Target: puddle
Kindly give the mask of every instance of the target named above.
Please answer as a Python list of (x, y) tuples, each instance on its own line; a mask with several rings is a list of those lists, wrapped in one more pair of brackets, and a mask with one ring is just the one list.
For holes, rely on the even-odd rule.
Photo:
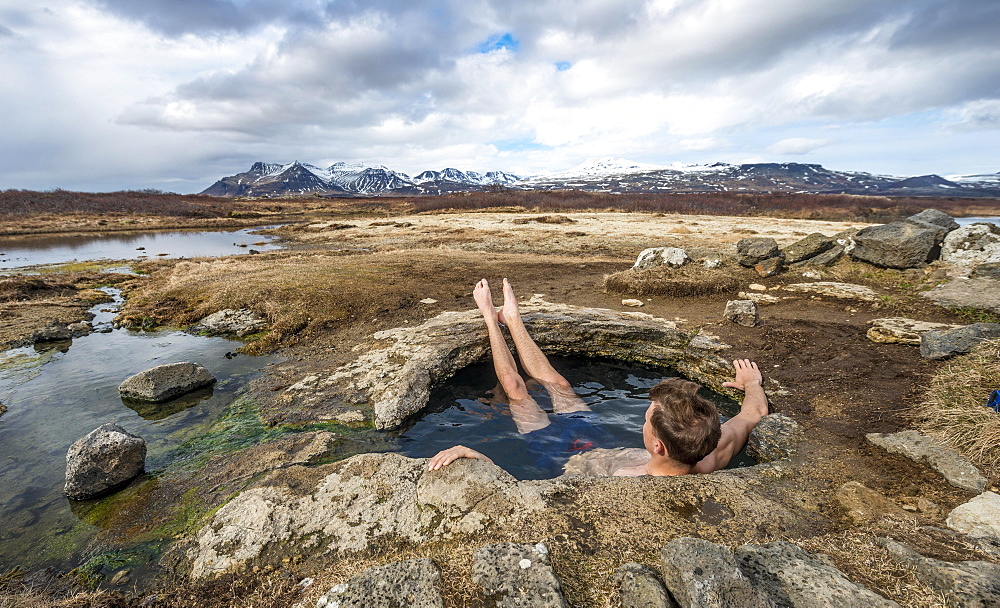
[(84, 261), (109, 260), (143, 260), (152, 258), (209, 257), (236, 255), (276, 250), (283, 247), (274, 243), (278, 237), (255, 233), (273, 226), (231, 231), (183, 231), (116, 233), (82, 236), (29, 236), (0, 238), (0, 272), (29, 267)]
[[(462, 444), (486, 454), (497, 464), (519, 479), (544, 479), (556, 476), (569, 454), (564, 455), (555, 465), (538, 456), (536, 448), (518, 433), (506, 404), (491, 401), (491, 393), (496, 385), (496, 377), (491, 363), (482, 363), (467, 367), (432, 391), (426, 414), (401, 433), (398, 439), (400, 452), (415, 458), (429, 457), (443, 449)], [(598, 359), (549, 356), (551, 363), (573, 386), (575, 391), (595, 412), (601, 429), (607, 433), (610, 445), (598, 447), (643, 447), (641, 430), (649, 403), (647, 391), (662, 379), (680, 375), (674, 370), (650, 368), (624, 362)], [(703, 389), (700, 394), (713, 401), (724, 415), (731, 416), (739, 412), (739, 404), (725, 396)], [(532, 391), (532, 395), (545, 411), (552, 414), (551, 400), (544, 390)], [(747, 466), (755, 463), (741, 451), (729, 466)]]
[[(110, 327), (117, 305), (104, 303), (93, 308), (95, 333), (66, 342), (37, 345), (0, 352), (0, 399), (9, 409), (0, 419), (0, 549), (0, 572), (15, 565), (29, 569), (51, 566), (67, 570), (77, 565), (80, 551), (98, 530), (74, 516), (74, 505), (63, 495), (66, 451), (73, 442), (106, 422), (113, 422), (147, 440), (147, 473), (154, 476), (180, 457), (181, 443), (203, 432), (223, 415), (240, 390), (275, 357), (232, 356), (240, 344), (226, 339), (197, 336), (174, 331), (141, 333)], [(116, 387), (129, 376), (154, 366), (179, 361), (193, 361), (203, 365), (220, 381), (210, 389), (193, 393), (158, 407), (123, 403)], [(116, 290), (108, 290), (121, 303)]]

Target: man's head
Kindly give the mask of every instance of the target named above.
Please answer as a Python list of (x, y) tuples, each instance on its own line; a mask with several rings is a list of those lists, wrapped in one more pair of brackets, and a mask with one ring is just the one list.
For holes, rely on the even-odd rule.
[(643, 430), (646, 449), (655, 454), (658, 440), (669, 458), (682, 464), (693, 465), (700, 461), (717, 447), (721, 434), (719, 416), (716, 406), (710, 401), (697, 395), (700, 385), (681, 378), (670, 378), (660, 382), (649, 391), (651, 403)]

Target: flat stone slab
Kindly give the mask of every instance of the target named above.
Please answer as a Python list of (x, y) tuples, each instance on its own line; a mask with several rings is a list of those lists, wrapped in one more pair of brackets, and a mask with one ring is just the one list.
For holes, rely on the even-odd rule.
[(942, 475), (950, 484), (968, 491), (979, 493), (985, 489), (987, 480), (975, 466), (965, 459), (955, 450), (945, 446), (933, 439), (913, 430), (908, 430), (892, 434), (872, 433), (865, 435), (869, 442), (893, 454), (898, 454), (930, 467)]
[(738, 565), (733, 553), (728, 547), (697, 538), (678, 538), (669, 543), (661, 550), (661, 567), (665, 585), (677, 602), (683, 607), (727, 608), (731, 607), (762, 608), (773, 606), (767, 596), (751, 582)]
[(909, 318), (893, 317), (891, 318), (883, 318), (871, 320), (871, 325), (866, 334), (869, 340), (879, 343), (896, 343), (920, 346), (921, 336), (928, 331), (955, 329), (962, 325), (921, 321)]
[(1000, 541), (1000, 495), (993, 492), (985, 492), (952, 510), (946, 520), (946, 524), (949, 528), (976, 538), (992, 538)]
[(783, 289), (787, 291), (812, 294), (848, 300), (858, 300), (868, 302), (876, 302), (880, 299), (875, 291), (868, 287), (860, 285), (847, 283), (824, 281), (818, 281), (809, 283), (799, 283), (786, 285)]
[[(289, 387), (281, 398), (288, 406), (278, 415), (299, 417), (294, 422), (335, 419), (350, 411), (370, 411), (375, 429), (393, 429), (426, 406), (431, 386), (473, 363), (489, 358), (489, 341), (479, 310), (460, 312), (445, 312), (416, 327), (400, 327), (376, 333), (372, 344), (355, 361), (326, 374), (310, 375)], [(651, 365), (673, 367), (686, 377), (724, 394), (734, 395), (732, 391), (721, 385), (732, 377), (731, 364), (717, 353), (726, 347), (712, 340), (677, 329), (675, 323), (644, 313), (553, 304), (535, 298), (520, 305), (525, 324), (538, 344), (547, 354), (603, 357)]]
[(970, 308), (1000, 312), (1000, 280), (987, 278), (972, 278), (970, 279), (956, 279), (938, 286), (920, 294), (925, 298), (940, 306), (951, 308)]
[(155, 367), (136, 374), (123, 381), (119, 387), (119, 392), (123, 398), (132, 399), (141, 401), (160, 402), (174, 398), (186, 393), (215, 383), (216, 379), (208, 370), (199, 364), (188, 362), (180, 362)]
[(793, 606), (799, 608), (837, 606), (863, 606), (875, 608), (899, 608), (899, 604), (883, 597), (849, 580), (836, 568), (829, 563), (789, 542), (779, 541), (760, 545), (745, 545), (736, 549), (734, 553), (740, 568), (756, 588), (767, 595), (771, 606)]
[(529, 606), (533, 608), (564, 608), (568, 605), (563, 597), (561, 583), (550, 564), (547, 546), (541, 543), (535, 544), (500, 543), (484, 546), (475, 552), (472, 570), (472, 580), (484, 588), (487, 596), (496, 598), (494, 605), (500, 608), (520, 608)]
[(444, 603), (439, 591), (441, 584), (440, 570), (431, 559), (423, 558), (387, 564), (371, 568), (343, 583), (336, 585), (316, 602), (316, 608), (395, 608), (399, 606), (411, 606), (425, 608), (443, 608)]
[(922, 581), (945, 598), (946, 605), (967, 608), (984, 608), (1000, 606), (1000, 565), (981, 561), (949, 562), (925, 557), (903, 544), (888, 538), (881, 538), (878, 542), (896, 562), (908, 569), (914, 570)]

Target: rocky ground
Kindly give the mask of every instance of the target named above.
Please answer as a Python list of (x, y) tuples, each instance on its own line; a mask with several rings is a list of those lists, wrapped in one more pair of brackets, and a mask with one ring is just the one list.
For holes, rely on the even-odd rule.
[[(773, 410), (797, 421), (805, 437), (793, 459), (767, 474), (727, 474), (715, 479), (571, 479), (548, 485), (513, 483), (491, 471), (490, 495), (503, 497), (481, 521), (458, 525), (421, 536), (399, 530), (331, 553), (316, 552), (323, 523), (307, 519), (313, 536), (287, 537), (302, 546), (265, 547), (237, 573), (224, 576), (228, 590), (267, 605), (310, 605), (335, 584), (372, 567), (414, 557), (431, 557), (441, 569), (446, 605), (484, 605), (483, 590), (469, 582), (473, 551), (493, 542), (545, 543), (569, 605), (604, 606), (618, 602), (612, 572), (627, 561), (658, 567), (660, 548), (680, 536), (698, 536), (729, 547), (781, 540), (827, 556), (850, 579), (905, 606), (939, 606), (945, 601), (912, 569), (900, 565), (876, 538), (891, 537), (928, 557), (950, 561), (997, 560), (947, 529), (944, 517), (976, 494), (950, 485), (935, 470), (870, 445), (864, 435), (900, 431), (913, 425), (909, 415), (941, 363), (924, 359), (915, 345), (874, 343), (865, 336), (873, 318), (902, 316), (943, 323), (996, 320), (984, 312), (944, 310), (919, 296), (955, 271), (940, 263), (912, 270), (886, 270), (845, 259), (830, 267), (792, 270), (767, 278), (731, 263), (712, 273), (684, 275), (684, 289), (640, 296), (607, 292), (604, 276), (630, 269), (639, 252), (649, 247), (680, 246), (699, 258), (734, 254), (736, 241), (745, 236), (768, 236), (785, 246), (815, 231), (830, 236), (863, 224), (800, 220), (616, 213), (515, 213), (394, 215), (304, 222), (275, 230), (289, 242), (290, 250), (230, 259), (148, 262), (148, 276), (128, 279), (123, 320), (134, 325), (189, 325), (218, 310), (249, 308), (271, 321), (271, 332), (249, 337), (248, 352), (276, 351), (286, 357), (252, 391), (255, 413), (267, 426), (318, 422), (288, 415), (298, 404), (287, 389), (309, 376), (328, 374), (381, 344), (372, 336), (382, 330), (418, 325), (444, 312), (471, 310), (471, 288), (476, 279), (508, 277), (525, 300), (534, 293), (553, 304), (646, 313), (731, 346), (723, 356), (752, 358), (766, 372)], [(316, 485), (334, 477), (347, 488), (359, 474), (411, 479), (415, 490), (442, 482), (407, 461), (358, 461), (354, 474), (329, 459), (371, 446), (370, 431), (345, 425), (323, 428), (328, 435), (291, 435), (213, 460), (211, 466), (166, 477), (154, 488), (131, 488), (114, 500), (130, 508), (111, 516), (101, 542), (110, 547), (150, 532), (183, 501), (187, 519), (176, 531), (180, 541), (163, 562), (185, 574), (205, 556), (190, 548), (211, 529), (224, 535), (224, 519), (201, 528), (218, 507), (244, 492), (232, 505), (284, 504), (270, 494), (317, 500)], [(1, 313), (15, 320), (0, 338), (12, 344), (53, 320), (71, 322), (87, 300), (84, 277), (47, 278), (37, 290), (11, 278)], [(177, 590), (160, 589), (158, 605), (231, 605), (219, 582), (184, 582)], [(760, 307), (761, 325), (747, 328), (722, 319), (727, 302), (755, 289), (777, 299)], [(786, 290), (787, 285), (817, 279), (862, 284), (875, 290), (875, 299), (839, 298)], [(886, 500), (862, 517), (853, 512), (844, 484), (858, 484)], [(404, 508), (408, 494), (403, 486), (385, 489), (380, 500)], [(481, 463), (463, 463), (446, 474), (455, 483)], [(998, 470), (986, 468), (987, 488), (998, 485)], [(689, 285), (716, 281), (718, 289), (692, 290)], [(622, 299), (639, 297), (643, 307), (624, 307)], [(272, 593), (266, 601), (255, 595), (255, 585)], [(304, 578), (316, 579), (307, 589), (295, 584)], [(367, 512), (383, 512), (375, 501)]]

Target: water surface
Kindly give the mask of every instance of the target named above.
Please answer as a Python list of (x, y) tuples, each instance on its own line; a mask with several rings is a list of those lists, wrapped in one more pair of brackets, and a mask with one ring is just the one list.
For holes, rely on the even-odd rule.
[[(77, 565), (80, 551), (98, 530), (74, 516), (70, 502), (63, 494), (66, 452), (73, 442), (106, 422), (116, 423), (147, 441), (146, 472), (154, 476), (178, 457), (181, 443), (202, 433), (223, 415), (238, 393), (273, 358), (232, 355), (241, 344), (226, 339), (197, 336), (175, 331), (139, 333), (117, 328), (109, 333), (95, 333), (62, 343), (43, 344), (0, 352), (0, 401), (10, 409), (0, 419), (0, 531), (0, 571), (15, 565), (30, 568), (51, 566), (67, 569)], [(219, 380), (215, 386), (158, 406), (142, 407), (123, 403), (116, 388), (126, 377), (154, 366), (187, 360), (202, 364)], [(116, 306), (105, 304), (95, 307), (95, 328), (108, 331)]]
[[(433, 390), (425, 414), (399, 436), (400, 451), (414, 458), (430, 457), (441, 450), (460, 444), (478, 450), (519, 479), (549, 479), (556, 474), (517, 431), (506, 404), (497, 401), (490, 396), (497, 383), (492, 363), (482, 363), (465, 368)], [(600, 427), (610, 435), (613, 446), (600, 447), (643, 447), (641, 430), (649, 403), (647, 391), (662, 379), (680, 375), (674, 370), (653, 368), (612, 360), (549, 356), (553, 365), (573, 385), (575, 392), (595, 411)], [(722, 413), (730, 417), (739, 411), (739, 404), (725, 396), (703, 389), (701, 395), (716, 403)], [(552, 413), (551, 400), (544, 390), (533, 390), (532, 395), (545, 411)], [(741, 452), (730, 466), (754, 464)]]
[(111, 233), (81, 236), (24, 236), (0, 238), (0, 272), (40, 265), (60, 264), (77, 261), (116, 260), (141, 260), (158, 257), (176, 258), (183, 257), (211, 257), (246, 254), (252, 250), (260, 252), (281, 249), (280, 245), (274, 243), (277, 237), (254, 233), (267, 227), (228, 231), (155, 231), (124, 233)]

